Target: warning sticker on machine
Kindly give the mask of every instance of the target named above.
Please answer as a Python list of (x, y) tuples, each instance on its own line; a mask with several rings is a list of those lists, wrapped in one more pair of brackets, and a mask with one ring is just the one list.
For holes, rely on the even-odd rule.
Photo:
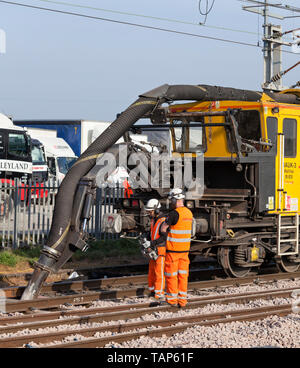
[(290, 196), (286, 196), (285, 205), (285, 209), (289, 211), (298, 211), (298, 198), (293, 198)]
[(294, 162), (285, 162), (284, 165), (284, 179), (286, 184), (294, 184), (294, 180), (295, 170), (297, 168), (297, 164)]
[(298, 211), (298, 198), (291, 198), (291, 202), (290, 209), (292, 211)]
[(274, 198), (273, 196), (269, 196), (268, 199), (268, 203), (267, 207), (269, 210), (273, 210), (274, 208)]

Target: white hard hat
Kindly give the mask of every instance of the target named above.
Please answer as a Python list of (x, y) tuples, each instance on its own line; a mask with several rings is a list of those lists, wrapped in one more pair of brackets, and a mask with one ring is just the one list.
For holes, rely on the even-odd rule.
[(146, 211), (150, 211), (155, 210), (160, 208), (161, 206), (160, 202), (156, 199), (150, 199), (147, 203), (145, 207), (145, 209)]
[(184, 194), (182, 189), (180, 188), (175, 188), (173, 189), (169, 192), (168, 197), (169, 199), (174, 198), (178, 200), (183, 199), (185, 198), (185, 194)]

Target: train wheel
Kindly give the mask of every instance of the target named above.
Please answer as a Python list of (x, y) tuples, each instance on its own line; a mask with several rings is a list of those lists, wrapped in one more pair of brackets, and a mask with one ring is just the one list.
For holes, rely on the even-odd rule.
[(251, 267), (240, 267), (234, 264), (234, 248), (232, 247), (220, 247), (218, 251), (218, 259), (220, 264), (223, 268), (226, 274), (231, 277), (239, 278), (244, 277), (249, 274), (250, 270), (251, 272)]
[(298, 271), (300, 267), (300, 263), (297, 263), (289, 261), (287, 256), (282, 256), (277, 262), (277, 267), (280, 271), (289, 273)]

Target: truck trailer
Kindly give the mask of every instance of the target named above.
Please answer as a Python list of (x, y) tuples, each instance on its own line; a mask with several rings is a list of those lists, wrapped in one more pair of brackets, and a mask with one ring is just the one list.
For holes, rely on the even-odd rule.
[(79, 120), (15, 120), (14, 123), (19, 126), (50, 131), (54, 131), (56, 132), (55, 136), (63, 139), (69, 144), (75, 155), (79, 157), (98, 136), (103, 133), (110, 124), (110, 122), (99, 121)]

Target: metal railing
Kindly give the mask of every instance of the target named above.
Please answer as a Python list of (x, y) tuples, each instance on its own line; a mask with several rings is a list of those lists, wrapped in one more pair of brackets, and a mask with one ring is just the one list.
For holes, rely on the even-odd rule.
[[(9, 183), (4, 180), (0, 180), (0, 247), (16, 249), (20, 247), (31, 245), (44, 245), (46, 241), (51, 225), (55, 202), (55, 196), (58, 190), (58, 183), (52, 179), (42, 183), (34, 183), (32, 182), (24, 183), (18, 180)], [(117, 186), (115, 187), (97, 188), (96, 195), (96, 200), (91, 212), (92, 216), (88, 224), (87, 230), (90, 236), (96, 240), (111, 239), (115, 239), (119, 236), (115, 234), (105, 234), (101, 226), (103, 215), (108, 212), (115, 212), (114, 205), (119, 198), (123, 197), (123, 188)]]

